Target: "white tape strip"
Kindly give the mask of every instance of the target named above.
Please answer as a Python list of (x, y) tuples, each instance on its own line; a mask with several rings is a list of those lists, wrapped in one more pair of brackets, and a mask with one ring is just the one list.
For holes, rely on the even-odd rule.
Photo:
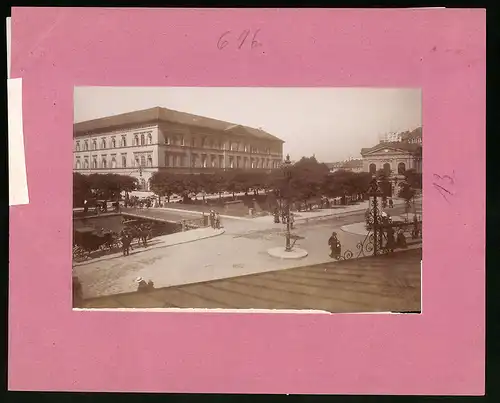
[(7, 46), (7, 78), (10, 78), (11, 62), (11, 18), (7, 16), (6, 21), (6, 26)]
[(8, 85), (8, 145), (9, 167), (9, 206), (16, 205), (29, 204), (29, 199), (26, 172), (23, 127), (22, 87), (22, 78), (7, 79)]

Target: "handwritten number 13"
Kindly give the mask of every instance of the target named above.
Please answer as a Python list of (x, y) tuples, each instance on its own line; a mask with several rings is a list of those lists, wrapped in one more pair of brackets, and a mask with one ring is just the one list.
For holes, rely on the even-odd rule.
[[(229, 35), (233, 31), (225, 31), (219, 38), (217, 45), (218, 49), (221, 50), (225, 48), (225, 47), (229, 45), (230, 41)], [(245, 30), (237, 37), (237, 49), (241, 49), (244, 45), (247, 39), (251, 32), (250, 30)], [(262, 45), (257, 39), (257, 35), (260, 30), (256, 30), (252, 37), (251, 46), (251, 50)], [(229, 40), (226, 40), (227, 37)]]

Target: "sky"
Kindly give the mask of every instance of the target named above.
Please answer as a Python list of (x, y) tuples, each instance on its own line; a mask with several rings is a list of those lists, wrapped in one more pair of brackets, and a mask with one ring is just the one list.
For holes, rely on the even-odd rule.
[(321, 162), (333, 162), (360, 157), (361, 148), (375, 146), (384, 133), (412, 130), (422, 125), (421, 89), (402, 89), (360, 88), (286, 88), (226, 87), (221, 88), (197, 87), (76, 87), (74, 95), (74, 112), (75, 122), (79, 122), (158, 106), (262, 129), (284, 140), (284, 155), (289, 154), (292, 160), (314, 155)]

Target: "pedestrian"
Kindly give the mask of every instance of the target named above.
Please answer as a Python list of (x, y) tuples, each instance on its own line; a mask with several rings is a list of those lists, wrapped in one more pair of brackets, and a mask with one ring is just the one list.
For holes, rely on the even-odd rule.
[(395, 237), (394, 230), (392, 226), (388, 226), (386, 232), (387, 237), (386, 248), (389, 252), (393, 252), (395, 247)]
[(140, 237), (142, 241), (143, 246), (146, 247), (147, 247), (148, 230), (145, 224), (142, 224), (140, 228)]
[(394, 206), (392, 198), (390, 199), (389, 200), (389, 208), (391, 208), (391, 210)]
[(124, 256), (128, 256), (129, 254), (131, 239), (126, 231), (122, 231), (121, 238), (123, 254)]
[(420, 235), (420, 227), (418, 219), (416, 214), (414, 214), (413, 217), (413, 224), (414, 226), (412, 232), (412, 239), (417, 239)]
[(141, 277), (137, 277), (135, 281), (139, 284), (138, 285), (137, 291), (140, 292), (144, 292), (149, 290), (151, 288), (147, 285), (149, 284)]
[(400, 229), (398, 233), (396, 242), (398, 247), (403, 249), (407, 248), (406, 238), (402, 229)]
[(330, 257), (334, 258), (339, 259), (341, 254), (341, 246), (340, 242), (337, 237), (337, 233), (335, 232), (334, 231), (328, 241), (329, 246), (331, 251), (330, 256)]
[(214, 210), (210, 210), (209, 221), (210, 219), (210, 225), (214, 230), (215, 228), (215, 214)]
[(215, 225), (216, 229), (220, 229), (221, 227), (221, 223), (220, 216), (219, 212), (217, 212), (215, 218)]
[(274, 223), (280, 223), (279, 212), (278, 208), (276, 207), (274, 210)]
[(294, 221), (295, 221), (294, 217), (294, 213), (292, 211), (290, 214), (290, 228), (293, 229), (294, 229)]

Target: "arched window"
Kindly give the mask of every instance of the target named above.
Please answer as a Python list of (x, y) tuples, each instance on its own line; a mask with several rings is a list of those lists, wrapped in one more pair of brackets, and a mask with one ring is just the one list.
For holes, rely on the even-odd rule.
[(147, 161), (147, 163), (148, 167), (152, 167), (153, 163), (152, 156), (148, 156)]
[(116, 158), (114, 157), (113, 156), (111, 163), (111, 168), (116, 168), (117, 166)]
[(102, 162), (102, 168), (106, 169), (107, 167), (107, 161), (105, 157), (103, 157)]
[(148, 143), (150, 146), (152, 143), (152, 135), (150, 134), (148, 134), (148, 139), (147, 137)]
[(98, 141), (94, 140), (92, 142), (92, 150), (96, 150), (97, 148), (97, 142)]
[(138, 167), (139, 167), (140, 163), (139, 162), (139, 158), (137, 157), (135, 157), (135, 166)]
[(121, 138), (121, 145), (122, 147), (126, 147), (127, 146), (126, 142), (126, 138), (127, 137), (123, 136)]
[(252, 169), (255, 168), (255, 163), (252, 159), (251, 163), (251, 167)]
[(116, 139), (114, 138), (112, 138), (111, 143), (112, 148), (116, 148)]
[(141, 190), (146, 190), (146, 182), (144, 178), (141, 178), (140, 181)]
[(137, 135), (135, 135), (134, 138), (134, 146), (138, 146), (139, 144), (139, 139)]
[(93, 169), (97, 169), (98, 165), (97, 163), (97, 159), (95, 157), (92, 162), (92, 165)]
[(383, 166), (384, 173), (387, 175), (389, 175), (391, 171), (390, 165), (389, 163), (385, 163)]
[(80, 142), (76, 142), (76, 151), (80, 151)]
[(102, 148), (105, 149), (106, 147), (106, 140), (104, 137), (102, 140)]
[(183, 146), (185, 145), (184, 138), (183, 136), (180, 136), (180, 145)]
[(127, 167), (127, 159), (125, 155), (122, 155), (122, 167), (125, 167), (123, 168)]
[(144, 134), (141, 134), (141, 145), (145, 145), (145, 138)]
[(81, 160), (77, 160), (76, 163), (76, 169), (80, 169), (81, 168), (80, 161)]
[(84, 162), (84, 169), (89, 169), (89, 163), (88, 159), (85, 159)]
[(88, 142), (89, 141), (85, 141), (84, 144), (84, 150), (87, 151), (88, 151), (89, 148), (87, 147), (89, 147)]
[(376, 164), (373, 163), (369, 165), (369, 170), (370, 174), (376, 174)]
[(402, 162), (398, 164), (398, 174), (403, 175), (405, 174), (406, 166), (405, 168), (405, 163)]
[(140, 164), (143, 168), (146, 164), (146, 160), (144, 156), (141, 156), (140, 159)]

